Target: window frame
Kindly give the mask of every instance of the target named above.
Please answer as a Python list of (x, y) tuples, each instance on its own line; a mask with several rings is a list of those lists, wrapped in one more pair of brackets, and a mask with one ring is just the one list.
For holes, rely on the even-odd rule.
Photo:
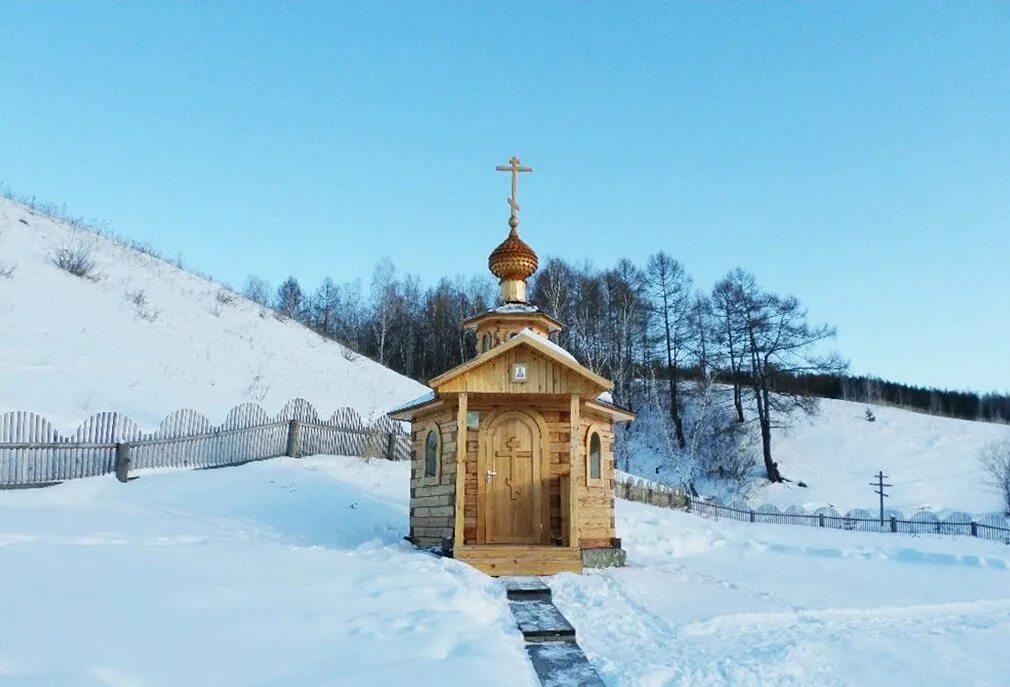
[[(417, 471), (417, 484), (422, 486), (427, 485), (436, 485), (440, 484), (442, 469), (442, 439), (440, 425), (433, 421), (427, 421), (419, 425), (419, 433), (415, 449), (415, 456), (418, 462)], [(435, 458), (435, 475), (426, 474), (427, 460), (427, 446), (428, 438), (433, 431), (436, 438)]]
[[(605, 449), (607, 436), (606, 428), (603, 424), (595, 423), (589, 426), (584, 440), (585, 472), (586, 482), (587, 486), (605, 486), (606, 481), (605, 474), (605, 458), (607, 454)], [(600, 447), (600, 476), (596, 478), (592, 477), (591, 469), (592, 465), (591, 460), (591, 448), (592, 438), (594, 434), (599, 437)]]

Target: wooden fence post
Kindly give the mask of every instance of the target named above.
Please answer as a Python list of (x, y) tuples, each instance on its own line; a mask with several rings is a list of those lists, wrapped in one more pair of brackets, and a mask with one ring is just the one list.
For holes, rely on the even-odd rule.
[(896, 516), (892, 514), (890, 517), (890, 530), (893, 534), (897, 532), (897, 520)]
[(388, 435), (387, 446), (386, 459), (390, 461), (396, 461), (396, 433), (391, 429)]
[(978, 537), (978, 533), (977, 524), (973, 519), (970, 523), (970, 535), (974, 537)]
[(819, 528), (820, 527), (824, 528), (825, 524), (825, 517), (823, 513), (818, 513)]
[(752, 509), (749, 512), (749, 521), (752, 523), (756, 522), (755, 521), (755, 513)]
[(121, 482), (126, 483), (128, 480), (128, 475), (131, 462), (130, 445), (126, 443), (116, 443), (115, 450), (115, 470), (116, 478)]
[(301, 457), (301, 443), (300, 439), (301, 429), (301, 424), (297, 420), (291, 419), (289, 423), (286, 452), (286, 455), (290, 457)]

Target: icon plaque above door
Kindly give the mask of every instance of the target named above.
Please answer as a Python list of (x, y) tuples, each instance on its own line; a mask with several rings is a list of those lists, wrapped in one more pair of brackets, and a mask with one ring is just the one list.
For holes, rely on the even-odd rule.
[(511, 377), (513, 382), (527, 382), (527, 367), (525, 363), (516, 363), (512, 365), (512, 373)]

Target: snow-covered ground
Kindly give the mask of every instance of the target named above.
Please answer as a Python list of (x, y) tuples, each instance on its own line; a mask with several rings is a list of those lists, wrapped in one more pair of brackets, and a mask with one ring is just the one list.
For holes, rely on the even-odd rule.
[(575, 625), (586, 653), (612, 685), (808, 685), (1006, 685), (1010, 631), (1010, 549), (1003, 545), (967, 539), (862, 533), (708, 520), (686, 513), (618, 501), (618, 532), (629, 552), (629, 569), (554, 577), (555, 603)]
[[(842, 512), (856, 508), (875, 509), (878, 505), (870, 479), (881, 469), (888, 477), (890, 497), (885, 505), (910, 515), (917, 510), (985, 512), (999, 511), (1002, 505), (998, 493), (985, 485), (979, 458), (983, 448), (998, 440), (1010, 438), (1010, 425), (962, 420), (929, 415), (893, 407), (820, 398), (818, 412), (810, 417), (797, 412), (785, 427), (772, 429), (772, 453), (788, 483), (772, 484), (763, 479), (760, 439), (754, 435), (751, 450), (756, 464), (754, 487), (746, 499), (754, 506), (767, 503), (783, 508), (794, 505), (811, 509), (831, 505)], [(629, 472), (645, 478), (677, 486), (678, 476), (654, 448), (662, 443), (649, 438), (656, 432), (648, 416), (638, 428), (639, 433)], [(719, 484), (701, 486), (705, 495), (726, 496)], [(877, 420), (868, 423), (865, 410), (870, 407)]]
[[(922, 508), (984, 512), (1000, 510), (999, 494), (984, 485), (979, 459), (983, 447), (1001, 438), (1010, 438), (1010, 426), (940, 417), (889, 407), (822, 399), (818, 416), (797, 418), (789, 429), (777, 431), (773, 439), (773, 452), (785, 476), (808, 484), (806, 489), (793, 484), (765, 485), (751, 500), (756, 503), (768, 502), (780, 506), (796, 505), (812, 507), (832, 505), (843, 510), (860, 507), (872, 509), (877, 504), (870, 477), (882, 469), (892, 486), (885, 506), (899, 509), (908, 514)], [(871, 408), (877, 420), (869, 423), (864, 416), (867, 407)]]
[[(125, 486), (108, 477), (79, 480), (46, 489), (0, 492), (0, 684), (21, 686), (334, 685), (482, 684), (520, 686), (537, 684), (498, 584), (460, 563), (416, 551), (401, 540), (407, 526), (408, 465), (331, 456), (299, 460), (285, 458), (211, 471), (149, 472)], [(610, 685), (1006, 685), (1006, 647), (1010, 645), (1010, 549), (1003, 545), (964, 538), (872, 534), (720, 521), (619, 501), (617, 530), (629, 552), (629, 568), (552, 577), (556, 603), (572, 622), (589, 657)]]
[[(11, 278), (0, 277), (0, 412), (29, 409), (49, 418), (60, 432), (73, 432), (81, 421), (100, 411), (122, 411), (146, 429), (155, 429), (166, 414), (181, 408), (193, 408), (219, 424), (232, 407), (251, 400), (274, 414), (291, 398), (306, 397), (323, 416), (349, 405), (368, 419), (425, 392), (423, 386), (323, 338), (296, 323), (277, 319), (273, 313), (210, 282), (148, 255), (35, 214), (11, 201), (0, 198), (0, 268), (16, 266)], [(75, 277), (51, 264), (50, 255), (55, 248), (77, 241), (90, 245), (100, 276), (95, 282)]]
[(476, 674), (488, 685), (536, 685), (502, 590), (492, 580), (464, 565), (416, 551), (405, 542), (409, 464), (341, 458), (280, 459), (218, 470), (148, 473), (125, 486), (108, 477), (78, 480), (47, 489), (0, 492), (0, 684), (128, 687), (225, 686), (406, 685), (437, 674), (439, 685), (472, 684)]

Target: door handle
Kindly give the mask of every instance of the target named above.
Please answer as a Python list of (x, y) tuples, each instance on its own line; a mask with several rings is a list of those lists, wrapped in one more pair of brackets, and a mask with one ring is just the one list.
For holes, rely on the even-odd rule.
[(486, 472), (486, 480), (489, 484), (496, 474), (497, 476), (497, 472), (490, 469), (489, 468)]

